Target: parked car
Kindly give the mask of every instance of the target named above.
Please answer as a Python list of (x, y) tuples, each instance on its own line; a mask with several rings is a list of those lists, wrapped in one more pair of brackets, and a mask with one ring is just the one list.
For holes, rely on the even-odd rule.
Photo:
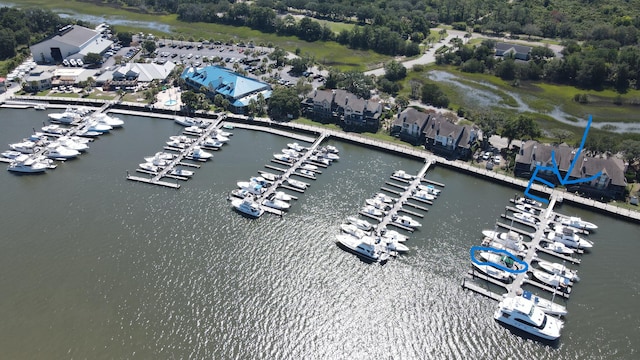
[(495, 155), (493, 159), (493, 161), (496, 165), (500, 165), (501, 161), (502, 160), (501, 155)]
[(485, 161), (490, 159), (492, 154), (492, 152), (488, 151), (484, 153), (482, 157), (482, 160), (486, 160)]

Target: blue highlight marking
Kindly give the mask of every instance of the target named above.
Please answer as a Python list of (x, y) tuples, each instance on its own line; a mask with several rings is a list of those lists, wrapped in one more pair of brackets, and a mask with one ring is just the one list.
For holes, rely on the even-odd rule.
[(534, 200), (547, 204), (550, 202), (547, 199), (536, 196), (530, 193), (530, 189), (534, 182), (537, 181), (554, 189), (554, 184), (544, 179), (537, 177), (537, 175), (540, 170), (545, 171), (552, 171), (556, 176), (561, 186), (585, 182), (589, 182), (601, 176), (601, 171), (591, 177), (585, 178), (581, 178), (573, 180), (569, 180), (572, 171), (579, 158), (587, 137), (592, 121), (592, 116), (589, 115), (588, 123), (583, 134), (580, 146), (574, 157), (564, 178), (560, 174), (559, 168), (556, 162), (555, 151), (552, 151), (551, 156), (552, 166), (543, 166), (537, 165), (531, 177), (527, 187), (524, 193), (525, 196)]
[[(470, 250), (470, 257), (472, 262), (481, 265), (488, 265), (503, 270), (507, 272), (516, 274), (528, 272), (528, 265), (525, 261), (520, 259), (515, 255), (506, 250), (491, 248), (492, 247), (474, 246)], [(511, 269), (499, 264), (493, 262), (483, 261), (476, 259), (474, 255), (475, 251), (486, 251), (494, 253), (503, 254), (508, 256), (516, 263), (523, 265), (523, 269)]]

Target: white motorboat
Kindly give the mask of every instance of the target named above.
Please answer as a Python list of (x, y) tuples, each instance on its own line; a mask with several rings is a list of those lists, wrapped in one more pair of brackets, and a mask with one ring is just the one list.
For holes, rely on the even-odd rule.
[(235, 189), (231, 191), (231, 195), (243, 199), (246, 197), (252, 197), (253, 199), (254, 194), (253, 194), (246, 189), (242, 189), (238, 188), (240, 189)]
[(94, 121), (88, 121), (86, 124), (86, 128), (84, 128), (88, 131), (92, 131), (102, 133), (107, 133), (114, 128), (112, 126), (100, 123), (98, 121), (92, 120)]
[(119, 128), (123, 126), (124, 125), (124, 121), (120, 118), (111, 116), (104, 113), (98, 113), (91, 115), (92, 119), (96, 120), (99, 124), (102, 124), (110, 126), (113, 128)]
[(263, 205), (279, 210), (281, 210), (285, 211), (289, 209), (291, 205), (287, 202), (282, 200), (276, 199), (275, 194), (271, 194), (263, 201)]
[(240, 188), (250, 188), (255, 186), (259, 186), (263, 188), (263, 192), (267, 190), (265, 189), (273, 184), (262, 177), (251, 177), (249, 181), (238, 181), (236, 185)]
[(382, 237), (378, 237), (379, 242), (385, 246), (386, 246), (387, 250), (391, 252), (404, 253), (408, 252), (411, 249), (405, 245), (401, 243), (388, 238)]
[(261, 216), (264, 212), (264, 209), (250, 197), (246, 197), (243, 199), (232, 199), (231, 202), (233, 208), (237, 211), (241, 213), (250, 217), (257, 218)]
[(326, 165), (326, 166), (331, 165), (331, 160), (314, 155), (308, 157), (308, 161), (309, 161)]
[(590, 222), (582, 220), (580, 217), (565, 217), (561, 219), (561, 224), (564, 225), (574, 227), (578, 229), (592, 231), (597, 230), (598, 226)]
[(383, 202), (389, 204), (393, 203), (393, 198), (383, 193), (376, 193), (373, 198)]
[(186, 177), (190, 177), (194, 175), (194, 173), (193, 171), (180, 168), (173, 168), (169, 173), (170, 175), (177, 176)]
[(531, 224), (536, 225), (538, 224), (539, 220), (531, 214), (527, 213), (522, 213), (518, 212), (513, 215), (515, 218), (520, 220)]
[(1, 154), (4, 158), (13, 159), (17, 158), (18, 156), (22, 155), (22, 153), (18, 151), (10, 150), (8, 151), (2, 152)]
[(323, 152), (319, 154), (322, 157), (328, 159), (332, 161), (336, 161), (340, 159), (340, 158), (337, 154), (329, 152)]
[(393, 173), (393, 177), (399, 178), (405, 180), (410, 180), (414, 178), (414, 176), (407, 173), (403, 170), (398, 170)]
[(153, 173), (157, 173), (159, 170), (158, 166), (148, 162), (146, 162), (138, 165), (140, 169)]
[(268, 181), (269, 181), (273, 182), (281, 178), (281, 175), (279, 175), (264, 171), (261, 171), (259, 172), (262, 177)]
[(543, 204), (539, 202), (529, 198), (524, 197), (520, 197), (515, 200), (515, 204), (526, 204), (534, 206), (540, 208), (542, 208)]
[(489, 238), (485, 237), (482, 242), (483, 246), (489, 247), (501, 250), (506, 250), (517, 255), (521, 256), (525, 256), (526, 248), (523, 244), (519, 243), (515, 243), (506, 241), (496, 240)]
[(102, 135), (102, 133), (101, 132), (93, 131), (86, 129), (79, 129), (75, 134), (80, 137), (93, 138)]
[(515, 251), (521, 252), (526, 250), (526, 247), (523, 242), (523, 236), (513, 231), (505, 233), (489, 230), (483, 230), (482, 234), (486, 237), (482, 244), (487, 243), (488, 246), (497, 247), (496, 244), (499, 244), (506, 249), (517, 250)]
[(286, 201), (290, 201), (294, 198), (292, 196), (282, 191), (276, 191), (274, 194), (274, 198), (278, 200)]
[(224, 131), (225, 130), (219, 129), (214, 129), (213, 132), (215, 134), (223, 137), (227, 137), (227, 138), (233, 135), (233, 133)]
[(385, 214), (381, 210), (371, 205), (366, 205), (360, 210), (364, 213), (371, 215), (375, 217), (381, 217)]
[(395, 230), (389, 230), (385, 228), (380, 231), (381, 236), (384, 237), (392, 239), (398, 242), (404, 242), (408, 240), (408, 237), (402, 234)]
[(43, 173), (49, 168), (49, 164), (37, 160), (27, 155), (22, 154), (14, 159), (8, 166), (7, 169), (8, 171), (22, 173)]
[(512, 258), (506, 255), (502, 254), (495, 253), (490, 251), (479, 251), (479, 257), (483, 260), (487, 262), (494, 263), (509, 269), (516, 270), (522, 269), (524, 267), (520, 264), (517, 264)]
[(212, 158), (213, 158), (213, 154), (201, 149), (199, 146), (195, 146), (192, 151), (191, 150), (187, 156), (188, 157), (200, 160), (208, 160)]
[(288, 143), (287, 145), (289, 148), (298, 152), (301, 152), (307, 149), (296, 142), (292, 142), (294, 143)]
[(523, 235), (521, 235), (514, 231), (504, 232), (500, 232), (492, 230), (483, 230), (482, 233), (484, 236), (489, 238), (503, 240), (510, 240), (516, 242), (522, 242), (524, 238)]
[(184, 129), (184, 132), (187, 133), (195, 134), (199, 135), (203, 133), (204, 130), (201, 127), (197, 126), (193, 125), (195, 126), (189, 126)]
[(541, 247), (554, 252), (565, 255), (570, 255), (574, 253), (575, 251), (562, 243), (555, 241), (554, 242), (548, 243), (541, 243)]
[(418, 184), (418, 189), (424, 191), (426, 191), (428, 194), (436, 196), (440, 195), (441, 191), (441, 190), (436, 188), (432, 185), (429, 184), (427, 185)]
[(552, 287), (557, 288), (565, 289), (569, 287), (571, 283), (570, 279), (556, 274), (551, 274), (538, 270), (533, 270), (532, 272), (534, 277), (540, 281)]
[(287, 148), (283, 148), (282, 150), (281, 148), (281, 153), (287, 155), (292, 158), (298, 158), (302, 155), (301, 154), (294, 150)]
[(79, 142), (68, 137), (60, 137), (56, 142), (60, 145), (65, 147), (69, 149), (75, 150), (80, 152), (84, 152), (89, 149), (89, 146), (84, 142)]
[(267, 188), (259, 184), (248, 182), (247, 181), (247, 186), (243, 186), (239, 188), (243, 189), (249, 192), (254, 195), (260, 195), (266, 192)]
[(224, 144), (224, 143), (210, 137), (208, 137), (200, 144), (204, 147), (210, 148), (217, 149), (221, 148)]
[(295, 188), (301, 189), (303, 190), (307, 188), (307, 184), (303, 182), (294, 179), (288, 178), (287, 177), (286, 181), (288, 184)]
[(274, 158), (280, 161), (288, 162), (289, 163), (293, 163), (294, 161), (294, 159), (293, 159), (288, 155), (280, 153), (272, 155)]
[(148, 163), (150, 163), (160, 168), (163, 168), (168, 166), (171, 162), (171, 160), (168, 160), (156, 155), (157, 156), (149, 157), (145, 157), (144, 160)]
[(515, 207), (519, 210), (523, 212), (528, 213), (533, 215), (537, 215), (539, 212), (540, 211), (531, 205), (527, 204), (516, 204)]
[(182, 142), (178, 140), (171, 140), (166, 142), (166, 145), (172, 148), (180, 149), (184, 149), (188, 147), (189, 145), (189, 144)]
[(66, 111), (62, 113), (56, 113), (48, 114), (48, 117), (50, 121), (65, 124), (70, 124), (77, 120), (82, 119), (81, 115), (75, 112), (70, 111)]
[(36, 146), (36, 143), (31, 141), (24, 141), (19, 143), (9, 144), (9, 146), (12, 150), (17, 151), (24, 154), (29, 154), (33, 153)]
[(169, 140), (174, 141), (175, 141), (186, 144), (190, 144), (194, 142), (196, 140), (193, 138), (188, 136), (182, 135), (174, 135), (169, 137)]
[(361, 229), (357, 226), (351, 223), (344, 223), (340, 225), (341, 230), (346, 233), (352, 236), (359, 238), (361, 238), (367, 235), (367, 234), (368, 233)]
[(569, 247), (583, 249), (589, 249), (593, 247), (593, 243), (581, 237), (576, 234), (574, 229), (567, 226), (556, 226), (555, 231), (550, 231), (547, 235), (547, 239), (554, 241), (560, 242), (564, 244)]
[(193, 126), (199, 126), (202, 122), (199, 120), (194, 118), (188, 117), (175, 117), (174, 121), (179, 124), (186, 127)]
[(215, 133), (211, 134), (211, 137), (219, 142), (224, 143), (226, 143), (230, 141), (230, 139), (229, 138), (218, 133)]
[(489, 276), (504, 282), (509, 282), (512, 278), (511, 273), (497, 268), (493, 266), (485, 264), (477, 264), (476, 262), (472, 262), (473, 267), (483, 273)]
[(426, 191), (423, 190), (419, 190), (413, 194), (413, 198), (414, 197), (417, 199), (430, 201), (435, 200), (435, 196), (431, 194)]
[(52, 124), (41, 127), (44, 133), (56, 135), (62, 135), (66, 134), (69, 130), (68, 128), (64, 128), (57, 124)]
[(41, 143), (45, 143), (51, 140), (50, 136), (52, 135), (42, 132), (37, 132), (37, 131), (32, 134), (31, 134), (27, 140), (34, 142), (38, 143), (37, 144)]
[(521, 296), (526, 299), (533, 301), (534, 304), (547, 314), (550, 315), (566, 316), (568, 313), (566, 307), (556, 303), (544, 298), (542, 298), (528, 291), (524, 290)]
[(172, 160), (176, 158), (176, 155), (172, 154), (173, 153), (162, 152), (158, 152), (154, 154), (154, 157), (156, 157), (163, 160)]
[(324, 148), (327, 152), (337, 154), (339, 153), (339, 151), (335, 146), (331, 145), (326, 145)]
[(397, 224), (407, 227), (414, 228), (420, 227), (423, 225), (422, 224), (407, 215), (395, 215), (392, 217), (392, 221)]
[(355, 225), (356, 226), (360, 229), (365, 231), (369, 231), (372, 230), (373, 226), (372, 224), (365, 220), (357, 218), (358, 217), (353, 216), (349, 216), (348, 218), (347, 216), (347, 221), (351, 224)]
[(546, 314), (530, 300), (520, 296), (515, 297), (509, 297), (504, 299), (499, 303), (498, 308), (494, 314), (494, 319), (512, 327), (516, 328), (543, 339), (550, 340), (557, 340), (560, 336), (560, 332), (563, 326), (563, 321)]
[(47, 107), (43, 104), (38, 104), (33, 106), (34, 110), (42, 111), (47, 109)]
[(365, 202), (368, 206), (371, 206), (377, 209), (385, 211), (389, 209), (391, 206), (387, 203), (384, 202), (377, 198), (374, 198), (370, 199), (366, 199)]
[(312, 171), (307, 169), (301, 168), (299, 169), (299, 173), (313, 179), (317, 179), (316, 178), (315, 172)]
[(346, 249), (367, 260), (375, 262), (385, 260), (382, 250), (373, 243), (373, 238), (366, 236), (362, 238), (357, 238), (348, 234), (338, 234), (336, 237), (338, 244)]
[(319, 170), (318, 169), (318, 167), (314, 165), (306, 163), (305, 163), (300, 166), (301, 170), (302, 169), (313, 171)]
[(538, 260), (538, 266), (542, 269), (548, 272), (548, 273), (558, 275), (567, 278), (571, 281), (575, 282), (580, 280), (576, 270), (568, 269), (565, 265), (557, 263), (542, 260)]
[(53, 159), (71, 159), (76, 157), (81, 154), (80, 153), (79, 151), (75, 150), (69, 149), (63, 146), (59, 146), (55, 147), (52, 147), (47, 149), (46, 154), (47, 157)]

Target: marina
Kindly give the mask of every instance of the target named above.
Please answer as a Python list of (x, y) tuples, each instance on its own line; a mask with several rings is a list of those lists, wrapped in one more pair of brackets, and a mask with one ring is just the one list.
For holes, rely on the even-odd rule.
[[(503, 357), (505, 349), (536, 359), (620, 357), (632, 358), (637, 345), (637, 317), (622, 316), (612, 325), (610, 313), (633, 310), (637, 276), (627, 270), (637, 251), (635, 224), (593, 214), (564, 202), (556, 211), (597, 222), (601, 229), (588, 236), (598, 245), (579, 267), (581, 279), (566, 306), (571, 314), (557, 348), (522, 339), (496, 325), (491, 317), (497, 303), (457, 286), (468, 267), (468, 248), (479, 243), (478, 230), (484, 223), (490, 229), (504, 208), (503, 200), (513, 197), (513, 189), (434, 166), (426, 176), (447, 186), (426, 218), (429, 225), (409, 235), (410, 252), (385, 266), (368, 266), (335, 246), (333, 237), (341, 221), (357, 212), (364, 199), (378, 192), (393, 170), (404, 169), (414, 174), (425, 164), (384, 152), (368, 150), (330, 138), (324, 142), (339, 146), (342, 158), (314, 181), (283, 219), (267, 216), (256, 222), (231, 213), (225, 198), (238, 179), (255, 175), (263, 166), (287, 140), (274, 135), (238, 130), (232, 139), (234, 152), (221, 151), (213, 164), (204, 164), (181, 191), (162, 191), (159, 187), (135, 186), (123, 179), (125, 170), (159, 149), (158, 140), (176, 134), (175, 124), (125, 115), (127, 130), (92, 142), (91, 161), (67, 162), (51, 177), (16, 177), (4, 172), (2, 199), (5, 206), (2, 218), (2, 305), (7, 312), (1, 327), (3, 353), (12, 358), (64, 357), (93, 358), (201, 358), (248, 357), (263, 352), (282, 359), (317, 358), (320, 353), (342, 358), (361, 358), (348, 350), (384, 338), (394, 338), (393, 345), (362, 350), (362, 357), (422, 358), (436, 347), (441, 357)], [(42, 120), (16, 119), (8, 109), (2, 109), (4, 126), (2, 134), (5, 144), (18, 138)], [(276, 329), (274, 334), (247, 339), (239, 334), (264, 327)], [(37, 340), (45, 350), (26, 346), (26, 338)], [(278, 331), (284, 322), (292, 331)], [(564, 298), (556, 296), (555, 303), (564, 303)], [(630, 276), (611, 276), (622, 271)], [(72, 206), (62, 209), (61, 200)]]

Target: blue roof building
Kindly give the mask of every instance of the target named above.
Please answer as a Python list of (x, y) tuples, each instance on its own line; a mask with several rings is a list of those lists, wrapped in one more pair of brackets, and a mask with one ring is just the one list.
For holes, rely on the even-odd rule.
[(271, 88), (269, 84), (247, 77), (238, 74), (228, 69), (217, 66), (208, 66), (203, 68), (199, 68), (189, 67), (184, 70), (181, 76), (185, 81), (187, 85), (196, 90), (200, 90), (203, 87), (207, 88), (207, 96), (212, 97), (219, 94), (225, 97), (231, 103), (232, 109), (229, 109), (236, 113), (244, 113), (244, 109), (252, 99), (257, 99), (260, 93), (266, 101), (271, 95)]

